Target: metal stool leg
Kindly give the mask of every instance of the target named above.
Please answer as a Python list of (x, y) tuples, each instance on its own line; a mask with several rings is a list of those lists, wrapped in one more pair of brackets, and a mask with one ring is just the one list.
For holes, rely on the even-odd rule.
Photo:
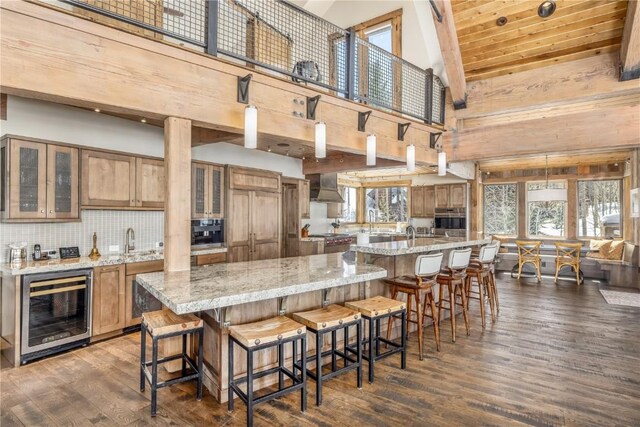
[(407, 347), (406, 342), (407, 344), (407, 335), (406, 326), (407, 312), (403, 311), (401, 316), (402, 324), (402, 331), (401, 344), (402, 348), (401, 355), (401, 369), (406, 369)]
[(146, 328), (143, 322), (141, 325), (141, 353), (140, 376), (140, 391), (143, 392), (145, 391), (146, 380), (145, 375), (146, 353)]
[(158, 344), (158, 340), (155, 336), (152, 341), (152, 371), (151, 378), (152, 376), (151, 391), (151, 416), (154, 417), (156, 416), (157, 406), (157, 376)]
[(278, 348), (278, 364), (279, 368), (278, 377), (278, 385), (280, 390), (284, 388), (284, 375), (283, 371), (284, 365), (284, 345), (279, 343)]
[(246, 391), (247, 399), (247, 426), (253, 426), (253, 408), (254, 404), (253, 391), (253, 352), (250, 348), (247, 351), (247, 393)]
[(335, 372), (337, 365), (336, 350), (337, 332), (338, 331), (334, 330), (331, 335), (332, 335), (331, 352), (331, 366), (332, 372)]
[(322, 402), (322, 333), (318, 331), (316, 334), (316, 405), (320, 406)]
[(182, 337), (182, 360), (181, 375), (184, 376), (186, 375), (186, 359), (185, 359), (187, 347), (187, 334), (183, 334)]
[(307, 364), (307, 358), (306, 351), (307, 353), (306, 339), (306, 335), (303, 335), (301, 339), (301, 368), (302, 382), (303, 386), (301, 389), (301, 411), (305, 412), (307, 408), (307, 372), (306, 368)]
[(230, 412), (234, 410), (234, 392), (232, 386), (234, 379), (234, 368), (233, 370), (234, 362), (234, 348), (233, 350), (234, 344), (232, 339), (229, 335), (228, 342), (228, 376), (229, 380), (228, 395), (228, 411)]
[(198, 333), (198, 369), (197, 392), (197, 400), (201, 400), (203, 392), (203, 350), (204, 344), (203, 340), (204, 332), (204, 328), (201, 328)]
[(374, 320), (370, 318), (368, 319), (369, 325), (369, 335), (368, 344), (369, 372), (368, 370), (369, 376), (369, 383), (373, 383), (374, 379), (374, 348), (373, 341), (375, 340), (374, 333)]
[[(349, 344), (349, 326), (344, 329), (343, 345), (344, 343), (344, 354), (346, 355), (348, 351), (347, 349)], [(349, 366), (349, 362), (345, 357), (344, 361), (344, 365), (345, 367)]]
[[(357, 361), (358, 365), (357, 370), (357, 385), (358, 389), (362, 389), (362, 321), (359, 321), (356, 326), (356, 331), (357, 339), (356, 343), (357, 347)], [(346, 355), (346, 349), (345, 352)]]

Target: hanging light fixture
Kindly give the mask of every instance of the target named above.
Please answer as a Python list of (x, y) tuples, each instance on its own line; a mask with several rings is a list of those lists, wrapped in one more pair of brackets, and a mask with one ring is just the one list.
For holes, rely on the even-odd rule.
[(248, 105), (245, 109), (245, 117), (244, 140), (244, 147), (250, 149), (257, 149), (257, 108), (252, 105)]
[(447, 162), (446, 158), (446, 154), (443, 150), (438, 153), (438, 176), (445, 176), (446, 174)]
[(411, 144), (406, 147), (406, 157), (407, 169), (410, 173), (415, 171), (415, 145)]
[(316, 158), (326, 158), (326, 124), (323, 122), (317, 122), (315, 125), (315, 154)]
[(531, 202), (538, 201), (542, 202), (551, 201), (567, 201), (567, 188), (549, 188), (548, 165), (548, 154), (545, 157), (545, 184), (544, 188), (528, 190), (527, 201)]
[(376, 166), (376, 159), (377, 139), (375, 134), (371, 134), (367, 136), (366, 143), (367, 141), (366, 148), (366, 166)]

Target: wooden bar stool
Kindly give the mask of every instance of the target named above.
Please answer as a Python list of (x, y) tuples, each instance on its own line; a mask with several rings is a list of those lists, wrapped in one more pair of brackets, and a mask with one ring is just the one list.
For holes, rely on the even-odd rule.
[[(368, 336), (363, 340), (362, 345), (368, 345), (368, 351), (362, 355), (362, 358), (368, 361), (368, 372), (369, 382), (373, 384), (374, 378), (374, 365), (376, 361), (390, 356), (397, 353), (401, 353), (401, 369), (406, 369), (406, 308), (405, 303), (381, 296), (377, 296), (368, 299), (344, 303), (346, 307), (359, 311), (364, 319), (368, 320)], [(392, 316), (400, 318), (402, 322), (400, 344), (394, 341), (381, 337), (380, 326), (381, 320)], [(380, 342), (382, 342), (393, 347), (393, 348), (380, 354)], [(353, 345), (348, 345), (346, 350), (356, 354), (358, 350), (356, 342), (355, 349)]]
[[(452, 250), (449, 255), (449, 259), (448, 266), (438, 275), (437, 280), (440, 286), (439, 299), (437, 306), (438, 310), (438, 323), (441, 323), (441, 314), (442, 310), (449, 310), (451, 314), (452, 341), (455, 342), (456, 338), (456, 330), (455, 309), (456, 305), (461, 306), (465, 324), (467, 335), (469, 335), (469, 328), (465, 289), (466, 271), (469, 264), (471, 252), (471, 248)], [(445, 299), (445, 287), (448, 291), (448, 299)], [(457, 296), (460, 296), (461, 303), (457, 302)], [(443, 304), (448, 303), (448, 307)]]
[[(306, 327), (299, 323), (284, 316), (279, 316), (274, 318), (247, 324), (229, 327), (228, 362), (229, 385), (228, 392), (228, 411), (234, 411), (234, 392), (247, 406), (247, 426), (253, 426), (253, 411), (255, 405), (277, 398), (297, 390), (301, 390), (301, 411), (306, 411)], [(267, 349), (277, 347), (278, 351), (278, 366), (258, 372), (254, 372), (253, 357), (255, 352)], [(255, 379), (278, 373), (278, 390), (258, 397), (254, 397), (253, 383)], [(234, 343), (245, 350), (247, 358), (246, 377), (234, 378)], [(291, 371), (284, 366), (284, 345), (292, 342), (293, 360), (297, 360), (297, 345), (299, 340), (301, 356), (299, 365), (294, 363)], [(284, 378), (285, 374), (294, 383), (284, 388)], [(246, 384), (246, 394), (238, 386), (242, 384)]]
[(541, 266), (540, 251), (541, 241), (516, 241), (518, 253), (518, 279), (520, 279), (523, 265), (528, 263), (533, 264), (536, 270), (538, 283), (541, 281)]
[[(159, 310), (143, 314), (141, 324), (141, 352), (140, 375), (140, 390), (144, 393), (147, 380), (151, 386), (151, 416), (155, 418), (157, 407), (157, 389), (188, 381), (197, 380), (197, 400), (202, 400), (203, 350), (203, 320), (191, 314), (178, 315), (170, 310)], [(182, 371), (180, 377), (158, 383), (157, 365), (177, 359), (182, 359)], [(182, 335), (182, 353), (158, 359), (158, 350), (159, 340)], [(187, 336), (198, 334), (198, 357), (197, 364), (187, 353)], [(152, 358), (151, 362), (146, 361), (146, 333), (151, 334), (152, 342)], [(191, 372), (187, 373), (187, 364)], [(151, 373), (147, 368), (151, 365)]]
[(582, 244), (580, 243), (573, 243), (555, 242), (556, 250), (556, 269), (554, 282), (557, 283), (560, 269), (565, 266), (569, 266), (575, 272), (577, 285), (582, 283), (580, 271), (580, 259)]
[[(409, 322), (417, 324), (418, 334), (419, 358), (423, 361), (423, 334), (424, 318), (429, 318), (434, 329), (435, 340), (437, 350), (440, 351), (440, 343), (439, 328), (436, 313), (435, 296), (434, 298), (433, 288), (437, 283), (436, 279), (440, 271), (443, 255), (442, 253), (434, 253), (436, 254), (422, 255), (417, 257), (415, 265), (415, 276), (402, 276), (385, 280), (386, 283), (392, 285), (391, 292), (391, 299), (397, 299), (399, 293), (407, 294), (407, 323), (406, 330), (409, 331)], [(388, 323), (387, 334), (387, 339), (389, 341), (395, 318), (390, 316)], [(412, 299), (415, 299), (416, 306), (416, 310), (412, 310)], [(416, 313), (416, 320), (411, 319), (412, 313)], [(421, 305), (421, 293), (424, 293), (424, 298)]]
[[(314, 332), (316, 339), (316, 371), (307, 370), (307, 376), (316, 381), (316, 405), (320, 406), (322, 402), (322, 386), (323, 382), (334, 377), (352, 370), (357, 370), (357, 388), (362, 389), (362, 329), (361, 316), (359, 312), (336, 304), (332, 304), (326, 307), (310, 311), (293, 314), (293, 319), (306, 326), (308, 331)], [(356, 329), (356, 356), (354, 359), (347, 350), (349, 343), (349, 329), (354, 325)], [(323, 352), (322, 347), (323, 336), (331, 332), (331, 349)], [(337, 350), (337, 333), (341, 329), (344, 334), (344, 351)], [(323, 358), (327, 356), (331, 356), (331, 369), (329, 373), (323, 374)], [(342, 368), (337, 368), (337, 357), (342, 358), (344, 364)]]
[[(467, 275), (465, 286), (466, 290), (467, 304), (467, 311), (471, 299), (478, 299), (480, 303), (480, 313), (482, 321), (482, 327), (484, 330), (486, 326), (485, 313), (485, 307), (486, 299), (489, 300), (492, 321), (496, 321), (495, 302), (493, 294), (494, 288), (492, 282), (492, 265), (497, 254), (498, 248), (497, 244), (493, 243), (484, 246), (479, 250), (478, 257), (471, 260), (466, 271)], [(474, 278), (478, 288), (478, 293), (473, 292)]]

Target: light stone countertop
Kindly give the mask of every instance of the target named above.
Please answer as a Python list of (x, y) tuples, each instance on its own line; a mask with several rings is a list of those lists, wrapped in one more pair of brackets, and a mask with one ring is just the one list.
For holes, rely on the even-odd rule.
[[(14, 265), (7, 263), (0, 264), (0, 273), (13, 276), (78, 269), (92, 268), (109, 265), (126, 264), (132, 263), (163, 260), (164, 256), (163, 252), (149, 251), (135, 251), (129, 254), (114, 254), (104, 255), (97, 259), (93, 260), (86, 256), (63, 260), (58, 258), (40, 261), (34, 261), (30, 260), (25, 263)], [(216, 253), (223, 253), (227, 252), (227, 247), (209, 247), (207, 248), (199, 248), (192, 251), (191, 255), (202, 255)]]
[(463, 238), (443, 238), (420, 238), (389, 242), (372, 243), (365, 245), (359, 245), (355, 244), (351, 245), (351, 250), (356, 252), (379, 255), (392, 256), (421, 253), (481, 245), (487, 244), (491, 242), (491, 238), (471, 240), (466, 240)]
[(234, 263), (223, 263), (200, 267), (193, 267), (190, 271), (146, 273), (137, 275), (136, 281), (165, 305), (177, 314), (191, 313), (258, 301), (353, 284), (386, 277), (386, 270), (377, 266), (360, 263), (343, 258), (341, 253)]
[(322, 237), (302, 237), (301, 236), (300, 241), (305, 242), (323, 242), (326, 240)]

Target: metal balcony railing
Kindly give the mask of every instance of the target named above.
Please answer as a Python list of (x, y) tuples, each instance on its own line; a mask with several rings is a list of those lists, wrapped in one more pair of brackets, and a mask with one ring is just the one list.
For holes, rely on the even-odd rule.
[(288, 76), (295, 82), (319, 87), (338, 95), (433, 124), (444, 124), (444, 86), (441, 80), (429, 70), (424, 70), (356, 36), (355, 32), (345, 30), (284, 0), (60, 0), (82, 13), (98, 14), (105, 21), (117, 20), (129, 30), (201, 48), (211, 55), (223, 55), (252, 66)]

